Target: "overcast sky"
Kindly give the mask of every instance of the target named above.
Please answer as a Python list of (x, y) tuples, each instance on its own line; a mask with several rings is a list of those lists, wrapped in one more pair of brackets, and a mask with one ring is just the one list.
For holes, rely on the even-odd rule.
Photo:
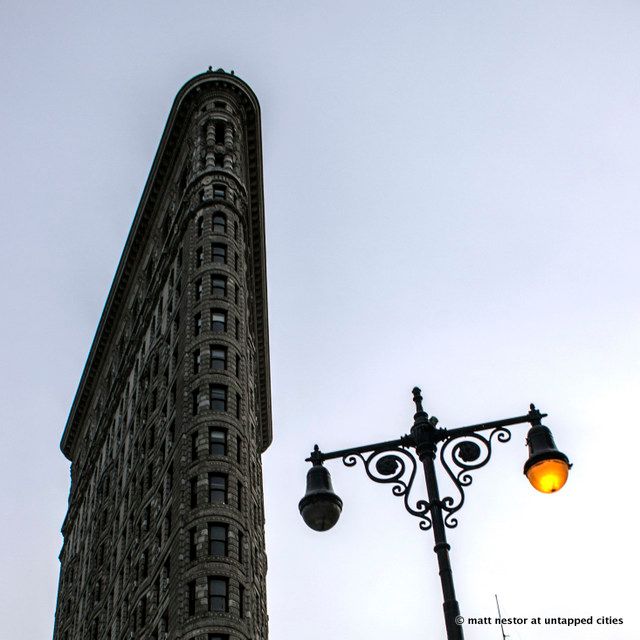
[[(527, 624), (504, 629), (512, 640), (636, 640), (640, 635), (637, 600), (638, 546), (636, 478), (639, 385), (640, 5), (632, 1), (330, 1), (42, 2), (5, 0), (0, 21), (0, 196), (2, 380), (0, 637), (15, 640), (51, 637), (70, 467), (59, 450), (59, 441), (107, 294), (173, 99), (183, 82), (210, 66), (233, 70), (253, 88), (262, 104), (273, 397), (274, 443), (264, 456), (271, 640), (442, 639), (441, 595), (431, 532), (422, 532), (387, 486), (370, 483), (361, 467), (346, 469), (339, 460), (328, 465), (345, 508), (338, 526), (322, 535), (305, 528), (296, 508), (305, 483), (306, 456), (316, 441), (325, 451), (399, 437), (412, 426), (411, 387), (422, 386), (426, 409), (448, 427), (522, 414), (533, 401), (546, 413), (558, 445), (575, 463), (566, 488), (551, 497), (534, 492), (522, 474), (526, 426), (513, 427), (513, 441), (499, 446), (488, 466), (476, 473), (456, 530), (448, 531), (458, 598), (463, 616), (494, 616), (497, 592), (504, 616), (622, 616), (623, 625), (570, 628)], [(466, 627), (467, 640), (500, 640), (498, 627)]]

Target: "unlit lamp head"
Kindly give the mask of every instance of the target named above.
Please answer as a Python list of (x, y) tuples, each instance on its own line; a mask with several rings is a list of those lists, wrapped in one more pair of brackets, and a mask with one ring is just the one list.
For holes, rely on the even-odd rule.
[(339, 519), (343, 504), (341, 499), (334, 493), (329, 472), (322, 464), (314, 464), (308, 472), (307, 477), (307, 489), (305, 495), (299, 503), (299, 510), (306, 524), (311, 528), (317, 531), (326, 531), (332, 528)]
[(528, 433), (526, 442), (529, 448), (529, 457), (524, 466), (524, 472), (532, 486), (539, 491), (545, 493), (552, 493), (562, 488), (566, 482), (571, 465), (566, 455), (557, 450), (553, 437), (549, 429), (545, 426), (539, 424), (533, 426)]

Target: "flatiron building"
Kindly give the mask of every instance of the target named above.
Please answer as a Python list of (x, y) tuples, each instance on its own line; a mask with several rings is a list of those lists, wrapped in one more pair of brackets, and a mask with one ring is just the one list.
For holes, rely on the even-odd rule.
[(267, 640), (266, 571), (261, 456), (272, 439), (260, 111), (254, 92), (234, 74), (211, 70), (188, 81), (175, 99), (99, 323), (62, 438), (61, 450), (71, 462), (71, 484), (68, 509), (62, 528), (63, 542), (54, 640)]

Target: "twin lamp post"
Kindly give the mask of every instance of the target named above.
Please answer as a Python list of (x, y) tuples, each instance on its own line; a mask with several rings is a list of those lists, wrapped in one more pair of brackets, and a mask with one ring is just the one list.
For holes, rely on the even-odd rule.
[[(326, 460), (342, 458), (345, 465), (351, 467), (361, 461), (369, 478), (376, 482), (392, 484), (392, 494), (403, 498), (406, 511), (420, 519), (420, 529), (433, 531), (444, 601), (443, 606), (447, 636), (447, 640), (463, 640), (462, 620), (455, 592), (449, 554), (450, 547), (446, 538), (446, 527), (453, 528), (458, 524), (456, 513), (463, 506), (465, 498), (464, 489), (472, 483), (471, 472), (484, 466), (490, 460), (493, 442), (503, 443), (510, 440), (511, 434), (507, 427), (528, 422), (531, 426), (526, 439), (530, 455), (524, 465), (524, 473), (534, 488), (544, 493), (551, 493), (561, 489), (566, 482), (571, 465), (566, 455), (557, 450), (551, 432), (540, 420), (548, 415), (537, 410), (533, 404), (526, 415), (452, 429), (438, 428), (435, 416), (430, 416), (423, 410), (421, 391), (417, 387), (413, 389), (413, 400), (416, 406), (413, 425), (409, 434), (393, 440), (325, 453), (316, 445), (307, 460), (312, 466), (307, 475), (307, 490), (298, 507), (306, 524), (315, 531), (327, 531), (335, 525), (342, 511), (343, 501), (334, 493), (329, 472), (323, 465)], [(418, 462), (411, 449), (415, 451), (424, 471), (428, 499), (411, 502), (409, 498), (417, 470)], [(436, 454), (457, 491), (456, 497), (447, 496), (441, 499), (435, 469)]]

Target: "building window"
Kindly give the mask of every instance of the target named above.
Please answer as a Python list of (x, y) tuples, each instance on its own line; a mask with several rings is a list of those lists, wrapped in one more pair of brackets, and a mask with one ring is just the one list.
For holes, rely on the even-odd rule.
[(240, 394), (236, 393), (236, 418), (240, 419), (241, 417), (241, 398)]
[(193, 372), (194, 374), (198, 374), (200, 370), (201, 360), (201, 354), (200, 349), (196, 349), (193, 353)]
[(243, 532), (239, 531), (238, 534), (238, 561), (241, 565), (243, 563), (244, 551), (244, 536)]
[(227, 504), (227, 477), (225, 474), (213, 473), (209, 473), (208, 479), (209, 483), (209, 503), (218, 503)]
[(235, 362), (235, 373), (236, 377), (240, 378), (241, 359), (240, 355), (236, 353)]
[(236, 316), (235, 321), (235, 338), (238, 339), (240, 338), (240, 322), (238, 318)]
[(239, 256), (237, 252), (234, 252), (234, 267), (235, 271), (238, 271), (239, 269)]
[(236, 239), (238, 238), (238, 234), (239, 226), (237, 221), (234, 221), (234, 239)]
[(213, 189), (213, 193), (214, 197), (219, 198), (225, 199), (226, 197), (226, 187), (223, 185), (214, 185)]
[(242, 484), (239, 480), (237, 483), (237, 503), (238, 511), (242, 511), (243, 509), (243, 486)]
[(191, 457), (192, 461), (196, 461), (198, 458), (198, 431), (191, 433)]
[(198, 336), (200, 334), (202, 326), (202, 317), (200, 312), (199, 312), (194, 315), (194, 336)]
[(234, 284), (234, 301), (237, 306), (239, 303), (239, 286), (236, 284)]
[(208, 579), (208, 590), (209, 612), (228, 612), (228, 578), (214, 577), (210, 576)]
[(195, 252), (196, 266), (197, 268), (202, 267), (204, 258), (204, 254), (203, 249), (202, 247), (198, 247)]
[(239, 618), (244, 618), (245, 592), (245, 588), (241, 583), (239, 586)]
[(213, 427), (210, 427), (209, 432), (209, 455), (216, 455), (227, 456), (227, 434), (226, 430)]
[(216, 633), (214, 634), (208, 634), (207, 640), (229, 640), (229, 636), (225, 634), (226, 635), (224, 635)]
[(227, 411), (227, 387), (223, 385), (209, 384), (209, 391), (210, 409), (217, 411)]
[(227, 556), (228, 552), (228, 527), (226, 524), (214, 523), (208, 523), (209, 547), (209, 555), (218, 556)]
[(197, 491), (197, 477), (192, 477), (190, 480), (190, 504), (191, 508), (197, 507), (198, 500)]
[(195, 388), (192, 392), (192, 415), (196, 416), (198, 412), (199, 394), (199, 388)]
[(212, 230), (214, 234), (226, 234), (226, 218), (223, 214), (219, 213), (214, 213), (212, 220)]
[(197, 529), (194, 527), (189, 530), (189, 557), (190, 561), (195, 561), (197, 556), (196, 541)]
[(227, 316), (226, 311), (212, 309), (211, 312), (211, 330), (216, 333), (226, 332), (226, 320)]
[(214, 156), (214, 166), (218, 168), (222, 168), (224, 165), (224, 154), (220, 153), (215, 153)]
[(196, 301), (200, 301), (202, 297), (203, 291), (203, 283), (202, 278), (200, 278), (196, 280), (194, 287), (194, 293), (195, 299)]
[(211, 276), (211, 284), (212, 294), (217, 297), (226, 297), (226, 293), (227, 279), (222, 276)]
[(160, 625), (163, 632), (168, 634), (169, 630), (169, 616), (168, 611), (165, 610), (162, 615), (161, 620), (161, 625)]
[(219, 121), (215, 123), (215, 144), (225, 144), (226, 122)]
[(201, 215), (197, 220), (196, 224), (197, 230), (197, 235), (198, 237), (202, 236), (203, 232), (204, 224), (204, 219)]
[(212, 260), (214, 264), (226, 264), (226, 245), (222, 244), (215, 244), (215, 243), (211, 245), (212, 256)]
[(242, 460), (242, 440), (240, 436), (236, 436), (236, 460), (238, 464), (241, 464)]
[(187, 588), (188, 610), (188, 615), (195, 615), (196, 593), (196, 582), (197, 581), (193, 580), (188, 583)]
[(227, 348), (214, 345), (210, 345), (210, 369), (218, 371), (222, 371), (226, 370), (227, 362)]

